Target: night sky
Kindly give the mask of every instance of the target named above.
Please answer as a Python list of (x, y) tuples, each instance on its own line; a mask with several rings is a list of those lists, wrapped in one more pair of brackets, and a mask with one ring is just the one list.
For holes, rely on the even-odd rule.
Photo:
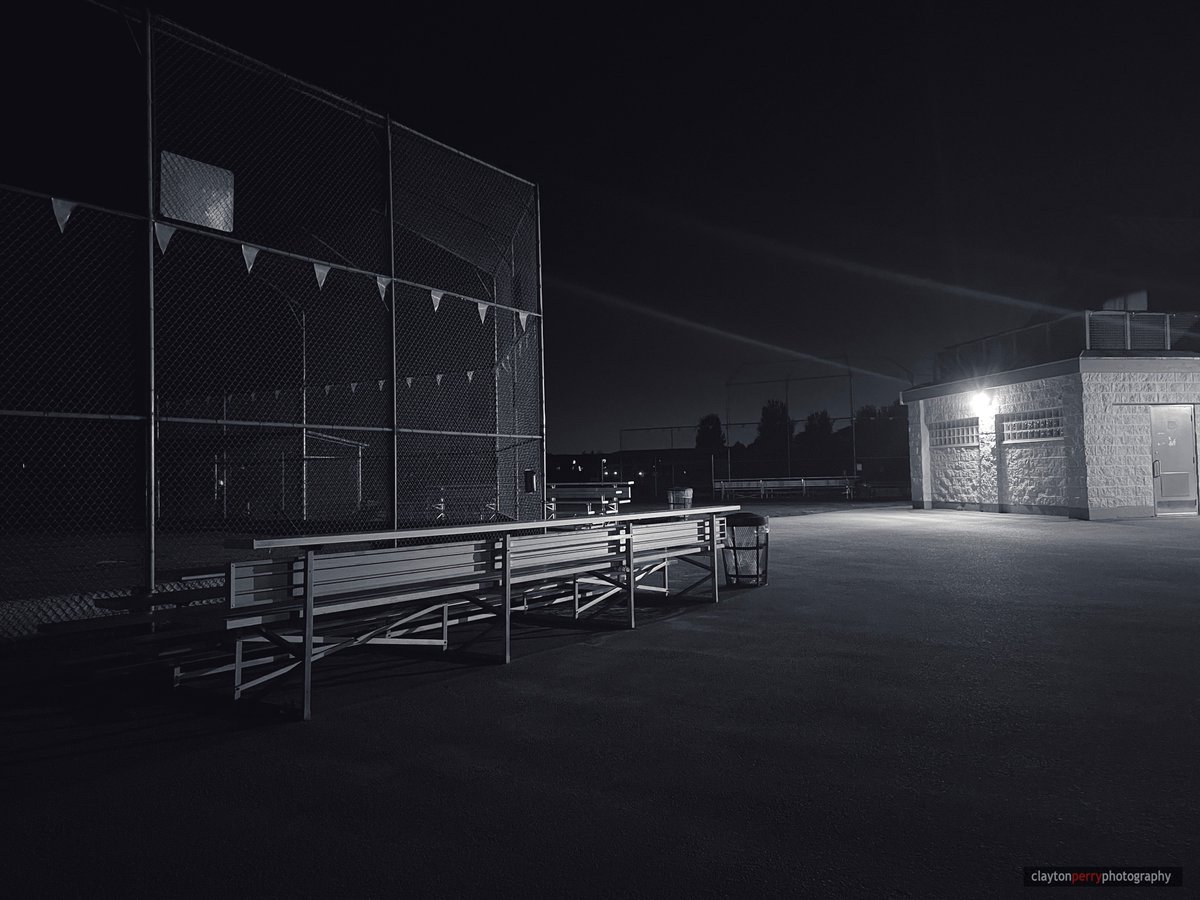
[[(389, 14), (352, 1), (316, 6), (169, 1), (154, 9), (217, 40), (541, 185), (549, 451), (616, 450), (620, 428), (693, 424), (708, 411), (750, 422), (783, 385), (727, 389), (726, 381), (824, 374), (855, 367), (855, 404), (891, 402), (910, 379), (929, 380), (936, 349), (1065, 310), (1096, 308), (1108, 297), (1147, 288), (1152, 309), (1192, 309), (1200, 255), (1196, 15), (1185, 8), (1048, 4), (828, 4), (783, 16), (727, 5), (721, 14), (552, 5), (515, 11), (511, 6), (396, 5)], [(819, 407), (847, 414), (846, 380), (792, 384), (792, 414), (798, 418)], [(63, 68), (35, 57), (52, 52), (52, 39), (29, 32), (25, 65), (51, 82)], [(0, 180), (22, 184), (19, 171)]]

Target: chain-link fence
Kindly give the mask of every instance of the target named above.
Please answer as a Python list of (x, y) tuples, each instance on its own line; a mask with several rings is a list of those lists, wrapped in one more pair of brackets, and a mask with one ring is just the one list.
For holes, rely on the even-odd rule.
[(854, 419), (820, 414), (808, 420), (769, 422), (723, 422), (714, 418), (701, 424), (621, 429), (619, 452), (599, 462), (586, 459), (579, 469), (581, 478), (593, 472), (634, 481), (636, 500), (664, 499), (673, 487), (690, 487), (702, 493), (711, 489), (712, 482), (725, 479), (854, 476), (871, 483), (905, 484), (909, 481), (908, 432), (906, 408), (897, 406), (879, 408), (869, 405), (859, 409)]
[(149, 137), (141, 136), (150, 207), (129, 215), (13, 189), (0, 189), (0, 279), (8, 296), (0, 311), (0, 490), (4, 498), (0, 599), (151, 586), (180, 572), (221, 571), (229, 534), (296, 534), (540, 518), (545, 496), (538, 196), (536, 187), (315, 87), (303, 83), (164, 20), (129, 23), (145, 65)]

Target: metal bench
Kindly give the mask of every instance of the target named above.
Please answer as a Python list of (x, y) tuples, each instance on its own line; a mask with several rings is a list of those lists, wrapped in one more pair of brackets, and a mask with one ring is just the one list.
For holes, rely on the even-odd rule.
[(766, 499), (781, 495), (796, 494), (803, 496), (820, 491), (835, 490), (841, 493), (848, 499), (852, 499), (858, 478), (854, 476), (828, 476), (824, 477), (739, 479), (714, 480), (714, 490), (721, 499), (743, 497), (755, 497), (759, 499)]
[[(206, 624), (232, 644), (232, 654), (208, 651), (176, 659), (175, 682), (232, 672), (234, 698), (300, 668), (304, 679), (303, 717), (311, 715), (311, 665), (339, 650), (361, 645), (422, 645), (448, 649), (450, 626), (491, 618), (503, 623), (503, 662), (511, 660), (511, 617), (540, 607), (571, 602), (575, 619), (603, 602), (621, 600), (628, 606), (628, 627), (636, 625), (635, 598), (638, 590), (667, 593), (670, 563), (681, 560), (703, 571), (681, 594), (709, 582), (713, 602), (718, 600), (717, 556), (724, 541), (724, 516), (738, 507), (710, 507), (690, 510), (607, 517), (577, 522), (547, 521), (248, 541), (255, 550), (290, 550), (288, 556), (230, 563), (227, 572), (227, 605), (219, 610), (194, 611), (190, 620), (195, 628)], [(337, 550), (338, 545), (416, 540), (424, 542), (353, 551)], [(662, 572), (661, 587), (647, 580)], [(250, 669), (264, 672), (250, 678)]]
[(547, 483), (546, 515), (548, 519), (555, 519), (561, 513), (581, 512), (586, 515), (600, 514), (614, 515), (619, 513), (621, 505), (631, 502), (633, 481), (626, 482), (592, 483)]

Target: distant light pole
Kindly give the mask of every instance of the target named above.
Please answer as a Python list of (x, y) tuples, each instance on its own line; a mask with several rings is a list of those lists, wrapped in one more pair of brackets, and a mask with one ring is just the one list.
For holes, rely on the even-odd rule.
[(851, 433), (852, 445), (852, 467), (851, 476), (857, 476), (858, 471), (857, 456), (856, 431), (856, 420), (853, 389), (853, 370), (850, 364), (848, 353), (845, 357), (846, 362), (849, 396)]

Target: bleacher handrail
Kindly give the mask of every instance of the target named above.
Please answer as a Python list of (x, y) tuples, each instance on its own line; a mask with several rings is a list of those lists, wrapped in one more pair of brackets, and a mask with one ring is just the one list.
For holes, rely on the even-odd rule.
[(305, 535), (265, 538), (232, 538), (225, 545), (234, 549), (270, 550), (279, 549), (298, 549), (339, 544), (355, 544), (385, 541), (423, 540), (477, 534), (496, 534), (549, 529), (572, 529), (584, 524), (591, 526), (619, 522), (720, 515), (738, 511), (740, 507), (734, 504), (683, 509), (595, 515), (585, 519), (541, 520), (497, 523), (483, 523), (467, 525), (319, 535)]

